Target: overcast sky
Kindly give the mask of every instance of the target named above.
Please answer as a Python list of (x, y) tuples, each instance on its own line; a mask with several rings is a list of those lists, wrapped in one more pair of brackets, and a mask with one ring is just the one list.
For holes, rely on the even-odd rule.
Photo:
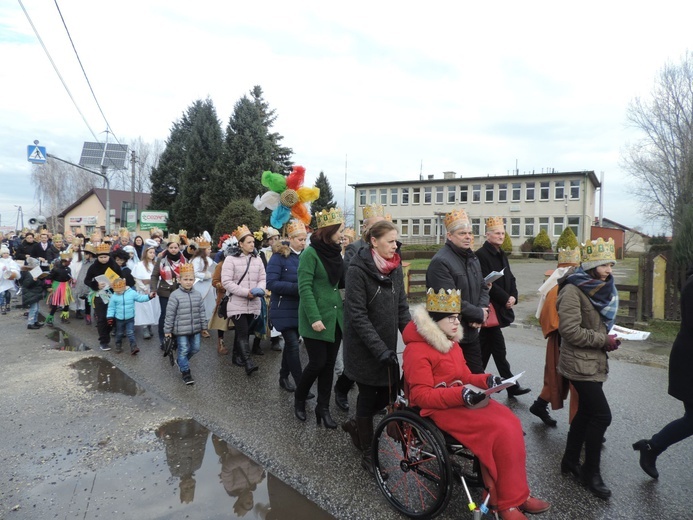
[[(338, 202), (345, 200), (345, 170), (348, 183), (417, 179), (422, 163), (424, 176), (450, 170), (467, 177), (504, 174), (517, 166), (521, 173), (542, 170), (604, 172), (604, 217), (652, 234), (661, 228), (643, 219), (627, 187), (631, 180), (620, 166), (623, 147), (639, 136), (626, 124), (626, 110), (633, 97), (649, 97), (655, 77), (667, 61), (677, 62), (691, 45), (692, 4), (685, 2), (488, 2), (469, 8), (466, 2), (252, 2), (159, 0), (104, 2), (89, 0), (58, 0), (59, 6), (102, 110), (120, 142), (166, 140), (173, 122), (197, 99), (212, 98), (224, 128), (238, 99), (257, 84), (278, 116), (274, 128), (294, 151), (294, 162), (306, 166), (308, 183), (322, 170), (327, 174)], [(91, 95), (53, 0), (22, 0), (26, 10), (86, 120), (86, 124), (53, 69), (17, 0), (0, 3), (0, 217), (3, 225), (14, 222), (19, 204), (27, 217), (38, 213), (25, 148), (37, 138), (53, 155), (77, 162), (84, 141), (104, 140), (106, 125)], [(347, 191), (348, 202), (353, 205), (353, 191)]]

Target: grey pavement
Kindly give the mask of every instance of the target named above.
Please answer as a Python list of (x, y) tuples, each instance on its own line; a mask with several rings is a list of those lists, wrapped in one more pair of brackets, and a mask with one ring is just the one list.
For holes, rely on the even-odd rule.
[[(83, 357), (102, 356), (123, 370), (159, 402), (150, 421), (144, 413), (130, 427), (144, 431), (167, 417), (192, 417), (224, 440), (242, 450), (275, 475), (339, 519), (390, 519), (402, 517), (391, 509), (372, 480), (361, 468), (359, 458), (345, 432), (317, 427), (313, 414), (314, 402), (308, 404), (308, 422), (302, 424), (293, 417), (293, 396), (278, 387), (279, 354), (266, 349), (266, 355), (255, 358), (261, 369), (250, 377), (216, 353), (213, 339), (203, 340), (202, 352), (190, 362), (196, 384), (192, 387), (184, 386), (177, 371), (160, 355), (156, 339), (140, 342), (141, 352), (137, 357), (109, 352), (58, 352), (46, 349), (26, 331), (23, 322), (0, 321), (4, 333), (10, 327), (14, 332), (1, 339), (3, 349), (14, 353), (6, 359), (5, 369), (12, 376), (0, 385), (4, 396), (9, 390), (6, 385), (12, 385), (12, 399), (0, 399), (0, 412), (5, 418), (3, 428), (14, 440), (11, 451), (0, 449), (4, 468), (0, 468), (0, 518), (44, 518), (48, 515), (32, 516), (31, 492), (51, 478), (43, 457), (24, 458), (22, 444), (17, 439), (26, 431), (26, 443), (40, 451), (58, 443), (60, 447), (50, 458), (61, 478), (70, 479), (87, 470), (67, 450), (77, 451), (80, 433), (52, 430), (52, 416), (28, 429), (22, 417), (44, 380), (46, 388), (62, 388), (54, 397), (56, 411), (70, 395), (82, 395), (77, 389), (76, 375), (63, 368)], [(641, 471), (631, 443), (648, 436), (682, 413), (681, 403), (666, 395), (667, 375), (661, 355), (658, 367), (613, 360), (606, 388), (614, 418), (604, 447), (602, 471), (605, 482), (612, 488), (613, 497), (606, 502), (592, 496), (569, 477), (561, 475), (559, 465), (568, 429), (566, 409), (552, 413), (559, 422), (558, 428), (548, 428), (527, 411), (542, 385), (545, 342), (536, 328), (518, 326), (505, 329), (509, 360), (515, 372), (525, 371), (522, 383), (533, 391), (516, 399), (497, 398), (519, 415), (526, 433), (528, 479), (533, 494), (550, 501), (554, 507), (538, 519), (690, 518), (693, 505), (692, 451), (690, 439), (671, 448), (659, 458), (660, 480), (654, 482)], [(543, 271), (553, 264), (547, 262), (512, 266), (521, 284), (521, 296), (533, 292), (543, 279)], [(440, 519), (470, 518), (461, 486), (455, 486), (453, 499)], [(75, 321), (65, 327), (74, 340), (79, 337), (91, 346), (96, 346), (96, 329)], [(152, 449), (149, 444), (134, 444), (107, 454), (112, 465)], [(128, 516), (116, 501), (101, 501), (99, 512), (90, 511), (82, 517)], [(6, 467), (32, 467), (43, 477), (14, 484)], [(174, 518), (170, 512), (148, 509), (137, 518)], [(71, 517), (40, 500), (41, 509), (61, 518)], [(349, 416), (332, 406), (333, 417), (340, 423)], [(188, 518), (216, 518), (191, 509)], [(134, 482), (141, 476), (134, 467), (128, 477)], [(135, 410), (130, 414), (121, 404), (117, 413), (136, 416)], [(355, 409), (356, 391), (350, 393), (351, 407)], [(66, 408), (65, 413), (79, 415), (80, 409)], [(524, 308), (531, 314), (530, 294)], [(21, 506), (17, 512), (7, 513), (16, 503)], [(90, 500), (89, 493), (84, 492), (81, 499)], [(28, 420), (37, 420), (30, 412)], [(139, 472), (150, 471), (145, 465)]]

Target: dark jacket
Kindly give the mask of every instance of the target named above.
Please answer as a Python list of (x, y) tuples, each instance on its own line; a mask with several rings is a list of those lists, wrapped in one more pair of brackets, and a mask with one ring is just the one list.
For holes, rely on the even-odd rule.
[(53, 262), (56, 258), (59, 258), (59, 250), (55, 246), (48, 242), (45, 250), (44, 250), (40, 241), (36, 241), (32, 246), (31, 249), (27, 251), (28, 255), (34, 258), (44, 258), (49, 264)]
[(345, 273), (348, 271), (349, 265), (351, 261), (361, 248), (367, 245), (361, 237), (360, 239), (346, 246), (344, 254), (344, 269)]
[(490, 290), (490, 300), (493, 304), (498, 318), (500, 327), (505, 327), (513, 323), (515, 318), (513, 309), (506, 308), (506, 304), (511, 296), (518, 300), (518, 292), (516, 284), (516, 279), (511, 271), (507, 257), (504, 251), (498, 249), (487, 241), (475, 252), (480, 264), (483, 277), (494, 271), (500, 271), (504, 269), (504, 276), (494, 282)]
[(669, 366), (669, 380), (668, 393), (675, 398), (687, 403), (693, 403), (693, 361), (693, 275), (689, 275), (681, 293), (681, 326), (671, 351)]
[(89, 267), (85, 278), (84, 283), (94, 291), (98, 291), (98, 281), (95, 280), (95, 277), (105, 274), (106, 270), (110, 268), (120, 276), (122, 277), (122, 273), (120, 268), (112, 258), (111, 258), (107, 264), (103, 264), (97, 260), (92, 263)]
[(62, 261), (61, 263), (53, 267), (49, 273), (48, 278), (53, 282), (69, 282), (72, 277), (70, 267), (62, 264)]
[(469, 343), (475, 341), (478, 337), (478, 328), (469, 327), (469, 323), (482, 323), (484, 319), (484, 313), (483, 309), (489, 305), (489, 290), (482, 276), (479, 260), (471, 249), (464, 250), (456, 246), (448, 239), (445, 244), (434, 256), (427, 270), (426, 277), (426, 286), (435, 290), (444, 289), (459, 289), (461, 293), (461, 310), (460, 315), (463, 328), (463, 337), (460, 343)]
[(270, 313), (273, 326), (280, 332), (289, 329), (298, 329), (298, 313), (299, 301), (298, 278), (298, 268), (300, 256), (293, 251), (289, 246), (282, 245), (276, 253), (271, 256), (266, 269), (266, 288), (271, 291), (270, 304)]
[(22, 288), (22, 303), (24, 306), (28, 306), (32, 304), (43, 300), (45, 284), (42, 279), (34, 280), (32, 275), (27, 271), (22, 271), (20, 277), (20, 281)]
[(388, 367), (380, 361), (388, 350), (397, 352), (398, 336), (404, 329), (411, 319), (403, 279), (403, 274), (401, 265), (388, 275), (384, 275), (378, 271), (372, 258), (371, 249), (363, 246), (351, 260), (345, 281), (346, 293), (344, 305), (344, 356), (345, 372), (349, 378), (363, 384), (378, 386), (389, 386), (399, 377), (398, 373), (388, 378)]
[(29, 243), (25, 240), (24, 240), (16, 247), (14, 256), (12, 255), (15, 261), (25, 261), (28, 256), (32, 256), (31, 254), (33, 247), (36, 243), (36, 242)]

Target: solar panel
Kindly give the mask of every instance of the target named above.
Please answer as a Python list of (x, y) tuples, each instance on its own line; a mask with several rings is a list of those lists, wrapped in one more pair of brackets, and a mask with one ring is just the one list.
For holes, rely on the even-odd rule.
[(102, 165), (109, 169), (124, 169), (127, 156), (128, 146), (115, 143), (85, 142), (83, 148), (79, 163), (80, 165), (100, 168)]

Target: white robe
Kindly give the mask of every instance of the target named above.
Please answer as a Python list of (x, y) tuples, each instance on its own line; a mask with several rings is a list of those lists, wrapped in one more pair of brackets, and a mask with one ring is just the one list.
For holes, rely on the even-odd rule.
[[(148, 325), (157, 325), (159, 321), (161, 310), (160, 304), (158, 296), (147, 302), (135, 302), (135, 326)], [(139, 261), (134, 267), (131, 273), (136, 283), (136, 289), (139, 293), (146, 294), (150, 292), (148, 284), (144, 284), (143, 281), (149, 282), (153, 268), (153, 264), (147, 269), (143, 262)]]
[(193, 288), (198, 291), (201, 295), (204, 303), (206, 315), (208, 319), (213, 315), (216, 307), (216, 292), (212, 288), (212, 276), (216, 264), (211, 258), (207, 258), (208, 262), (208, 266), (205, 270), (204, 261), (201, 257), (195, 257), (192, 262), (196, 279)]

